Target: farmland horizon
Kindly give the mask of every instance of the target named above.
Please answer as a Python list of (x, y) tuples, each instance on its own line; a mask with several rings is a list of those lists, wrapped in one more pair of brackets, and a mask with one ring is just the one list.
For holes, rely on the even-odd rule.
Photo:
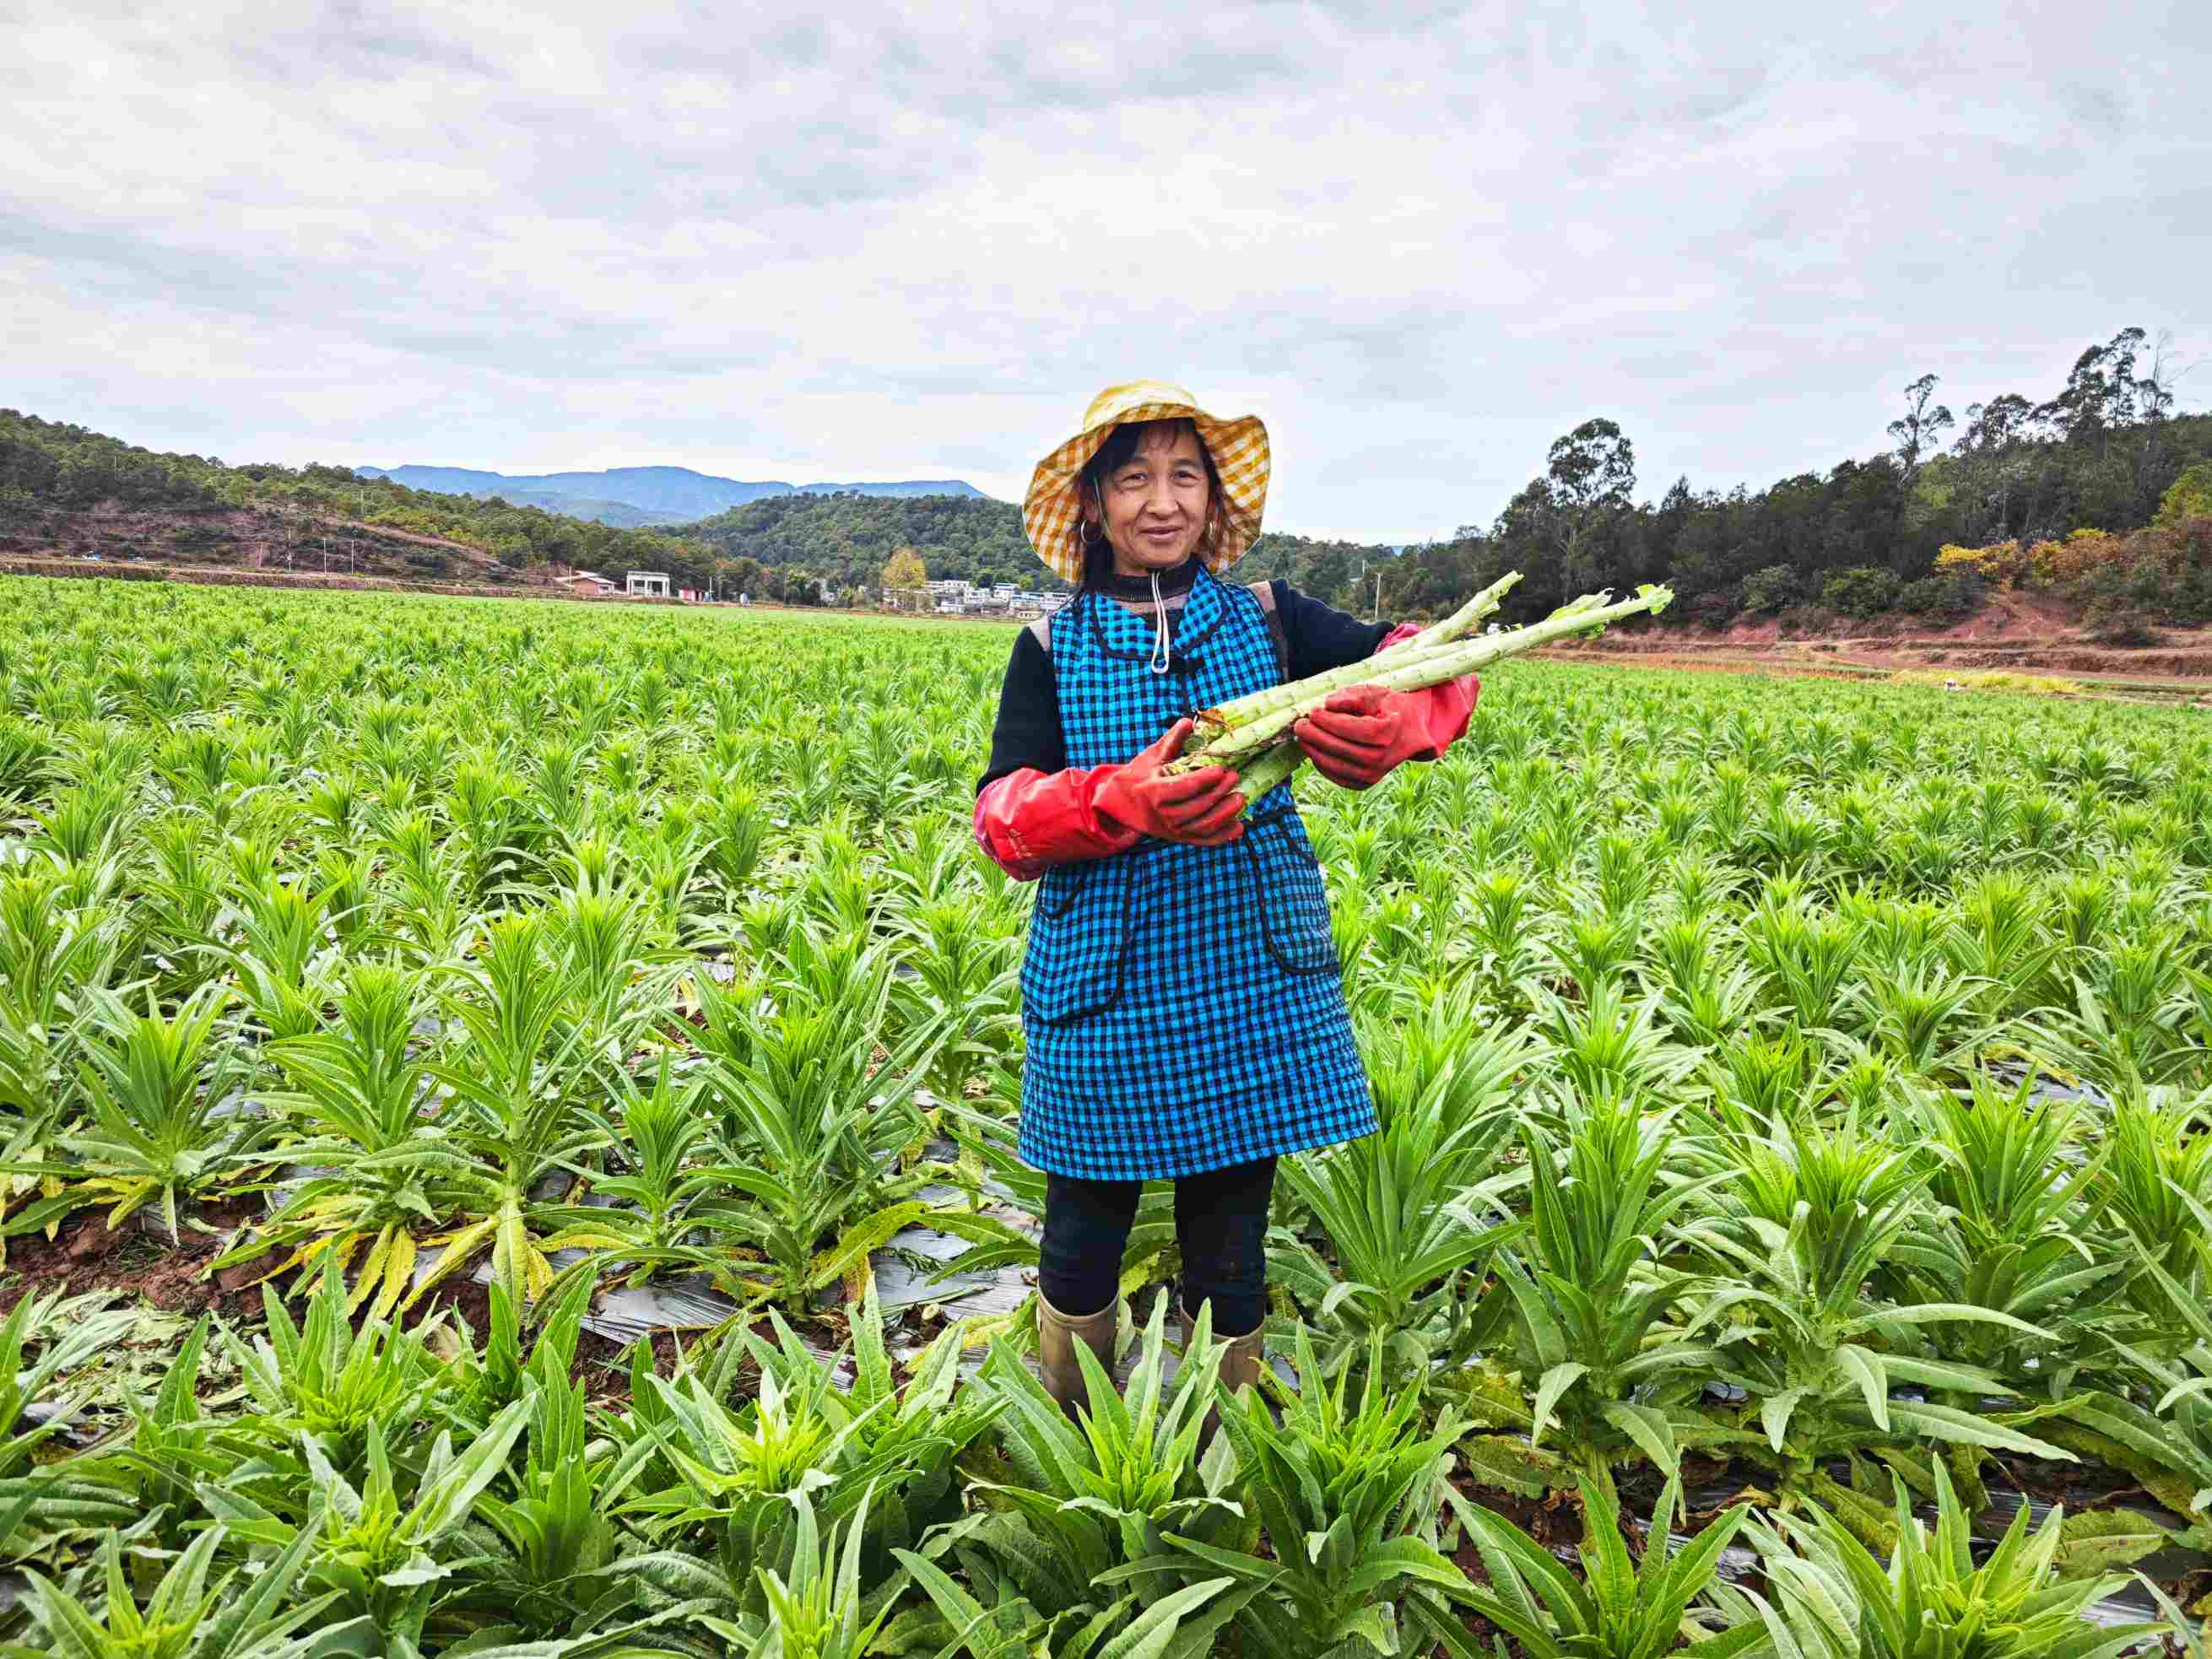
[[(132, 441), (187, 454), (247, 455), (252, 463), (293, 466), (340, 465), (362, 477), (391, 477), (404, 483), (426, 474), (483, 479), (483, 492), (512, 486), (507, 500), (590, 519), (609, 501), (636, 511), (602, 519), (624, 526), (680, 526), (766, 495), (851, 491), (872, 495), (956, 494), (1018, 505), (1034, 460), (1066, 436), (1065, 422), (983, 446), (964, 445), (965, 466), (927, 452), (867, 454), (848, 465), (842, 450), (736, 454), (691, 435), (667, 443), (594, 432), (539, 438), (528, 453), (459, 453), (440, 443), (437, 426), (374, 441), (387, 453), (439, 453), (439, 460), (376, 463), (351, 458), (369, 444), (283, 431), (258, 434), (217, 429), (204, 408), (191, 431), (160, 410), (131, 426)], [(1394, 518), (1402, 490), (1378, 488), (1376, 508), (1351, 520), (1291, 515), (1304, 495), (1296, 473), (1308, 450), (1293, 428), (1269, 420), (1277, 462), (1269, 526), (1315, 539), (1402, 550), (1452, 539), (1507, 508), (1530, 474), (1499, 473), (1480, 483), (1490, 503), (1469, 498), (1421, 526)], [(1772, 418), (1774, 403), (1761, 404), (1765, 431), (1856, 431), (1830, 442), (1809, 437), (1772, 477), (1819, 476), (1881, 449), (1881, 437), (1897, 411), (1897, 392), (1917, 370), (1904, 362), (1850, 398), (1854, 415), (1790, 398), (1803, 419)], [(2212, 325), (2168, 326), (2140, 330), (2150, 344), (2172, 416), (2212, 411)], [(1756, 487), (1764, 469), (1711, 456), (1697, 470), (1671, 468), (1667, 458), (1681, 437), (1662, 419), (1620, 422), (1640, 447), (1640, 477), (1648, 498), (1675, 483), (1702, 494)], [(618, 490), (592, 490), (592, 479), (647, 473), (682, 473), (736, 489), (721, 505), (687, 514)], [(1968, 409), (2017, 398), (2021, 386), (1986, 361), (1930, 366), (1946, 404)], [(2061, 381), (2082, 353), (2080, 340), (2050, 337), (2021, 378), (2029, 386)], [(1633, 394), (1609, 409), (1586, 399), (1582, 418), (1609, 418), (1646, 400)], [(108, 431), (100, 413), (76, 406), (60, 418)], [(1097, 388), (1069, 385), (1064, 400), (1073, 408)], [(416, 486), (451, 493), (481, 493), (464, 484)], [(1450, 488), (1444, 472), (1424, 479), (1430, 490)], [(1538, 441), (1522, 464), (1532, 468), (1544, 450)], [(2008, 349), (1995, 360), (2020, 362), (2021, 354)], [(844, 483), (786, 483), (799, 478), (849, 480)], [(544, 465), (546, 453), (563, 455), (559, 465)]]

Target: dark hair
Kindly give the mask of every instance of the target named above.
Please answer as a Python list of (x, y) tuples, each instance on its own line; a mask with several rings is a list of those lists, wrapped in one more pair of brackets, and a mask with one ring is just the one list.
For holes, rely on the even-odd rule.
[[(1127, 463), (1152, 433), (1162, 428), (1169, 437), (1188, 432), (1198, 443), (1208, 483), (1207, 520), (1199, 548), (1201, 557), (1214, 552), (1223, 545), (1231, 533), (1227, 499), (1212, 453), (1190, 418), (1182, 418), (1122, 423), (1115, 427), (1078, 479), (1079, 501), (1086, 498), (1098, 505), (1103, 521), (1103, 480)], [(1092, 525), (1087, 517), (1078, 516), (1078, 533), (1084, 556), (1083, 587), (1103, 580), (1112, 574), (1112, 551), (1101, 526)]]

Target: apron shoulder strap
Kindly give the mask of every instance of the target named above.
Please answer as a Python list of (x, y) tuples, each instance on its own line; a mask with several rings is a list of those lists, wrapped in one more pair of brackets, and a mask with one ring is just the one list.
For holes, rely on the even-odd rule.
[(1262, 611), (1276, 659), (1281, 681), (1287, 684), (1291, 678), (1289, 653), (1285, 629), (1276, 606), (1273, 583), (1268, 580), (1248, 584), (1248, 590), (1257, 599)]

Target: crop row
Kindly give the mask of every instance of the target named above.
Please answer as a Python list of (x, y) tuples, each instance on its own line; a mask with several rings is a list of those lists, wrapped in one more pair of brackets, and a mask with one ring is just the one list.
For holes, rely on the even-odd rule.
[[(1501, 672), (1450, 757), (1364, 796), (1303, 785), (1382, 1131), (1285, 1165), (1270, 1243), (1277, 1346), (1299, 1385), (1196, 1454), (1206, 1366), (1176, 1367), (1136, 1295), (1175, 1271), (1172, 1221), (1149, 1199), (1130, 1243), (1132, 1407), (1102, 1391), (1087, 1434), (1053, 1419), (1019, 1358), (1029, 1317), (961, 1325), (894, 1367), (867, 1267), (919, 1225), (964, 1243), (954, 1270), (1031, 1267), (1042, 1183), (1012, 1156), (1024, 891), (974, 853), (966, 823), (1004, 636), (886, 623), (556, 614), (504, 605), (11, 585), (0, 592), (0, 1139), (15, 1238), (136, 1215), (214, 1272), (267, 1278), (266, 1322), (192, 1335), (156, 1399), (87, 1407), (106, 1440), (52, 1464), (52, 1438), (0, 1454), (0, 1547), (109, 1627), (168, 1573), (252, 1567), (272, 1617), (313, 1604), (429, 1652), (467, 1640), (882, 1651), (1415, 1651), (1465, 1642), (1470, 1612), (1531, 1653), (1602, 1616), (1605, 1652), (1664, 1651), (1684, 1613), (1725, 1651), (1923, 1651), (1879, 1636), (1887, 1596), (1991, 1597), (2029, 1652), (2061, 1652), (2105, 1573), (2177, 1539), (2203, 1547), (2212, 1500), (2212, 740), (2183, 710), (1522, 665)], [(577, 1322), (599, 1285), (697, 1276), (757, 1316), (663, 1364), (641, 1346), (621, 1401), (592, 1404), (570, 1376)], [(15, 1335), (25, 1401), (97, 1391), (121, 1328), (88, 1304), (73, 1339), (21, 1301)], [(2075, 1481), (2092, 1506), (1990, 1558), (1966, 1537), (2000, 1487)], [(1620, 1504), (1698, 1531), (1681, 1577), (1612, 1579)], [(1500, 1516), (1559, 1492), (1587, 1505), (1586, 1594)], [(484, 1267), (498, 1311), (486, 1334), (409, 1323)], [(1759, 1596), (1712, 1578), (1723, 1544), (1762, 1559)], [(213, 1408), (191, 1378), (228, 1365), (246, 1395)], [(138, 1518), (106, 1559), (79, 1559), (122, 1505)], [(1682, 1495), (1700, 1482), (1749, 1495), (1714, 1516)], [(860, 1633), (879, 1612), (915, 1645)]]

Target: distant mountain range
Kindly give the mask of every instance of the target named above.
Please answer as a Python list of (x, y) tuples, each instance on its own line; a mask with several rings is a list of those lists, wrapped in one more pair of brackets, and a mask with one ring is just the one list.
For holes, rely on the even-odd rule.
[(500, 497), (517, 506), (529, 506), (624, 528), (687, 524), (768, 496), (854, 493), (876, 497), (906, 498), (936, 495), (981, 498), (983, 493), (964, 481), (949, 480), (863, 483), (752, 482), (703, 474), (687, 468), (659, 466), (526, 475), (408, 464), (391, 470), (358, 465), (354, 471), (363, 477), (385, 478), (411, 489), (479, 498)]

